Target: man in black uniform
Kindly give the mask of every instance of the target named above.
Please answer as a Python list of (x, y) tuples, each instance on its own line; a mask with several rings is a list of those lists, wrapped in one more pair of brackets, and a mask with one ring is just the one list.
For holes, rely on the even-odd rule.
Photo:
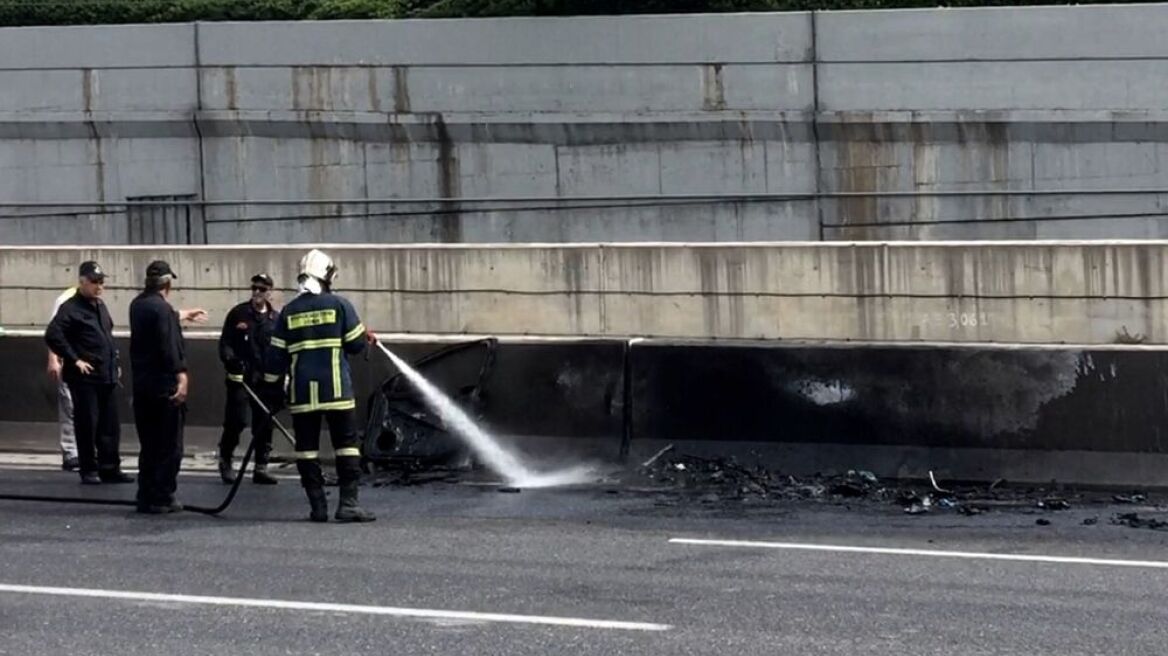
[(174, 498), (183, 451), (183, 432), (188, 384), (185, 350), (180, 320), (206, 321), (206, 313), (202, 310), (176, 311), (167, 300), (175, 275), (168, 263), (156, 260), (147, 267), (144, 289), (130, 304), (131, 354), (135, 422), (140, 442), (138, 512), (158, 514), (179, 511), (183, 506)]
[(253, 484), (275, 485), (277, 481), (267, 470), (272, 444), (273, 425), (270, 417), (250, 396), (244, 386), (245, 382), (253, 391), (262, 389), (264, 354), (269, 344), (278, 314), (271, 306), (270, 299), (273, 281), (265, 272), (251, 277), (251, 299), (235, 306), (227, 315), (219, 341), (219, 356), (227, 371), (225, 413), (222, 436), (219, 445), (219, 471), (224, 484), (234, 483), (235, 475), (232, 465), (233, 456), (243, 429), (249, 424), (249, 409), (252, 435), (256, 445)]
[(63, 360), (62, 376), (68, 387), (74, 403), (73, 419), (78, 449), (80, 475), (82, 484), (119, 483), (133, 482), (135, 478), (121, 472), (119, 455), (120, 429), (115, 393), (120, 375), (117, 349), (112, 333), (113, 323), (106, 306), (100, 297), (104, 287), (105, 274), (96, 262), (88, 261), (80, 264), (78, 290), (71, 298), (63, 303), (46, 330), (45, 339), (50, 350)]

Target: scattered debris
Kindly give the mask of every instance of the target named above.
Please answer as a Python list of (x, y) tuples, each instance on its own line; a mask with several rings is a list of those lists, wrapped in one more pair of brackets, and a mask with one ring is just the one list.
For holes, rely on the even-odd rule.
[(874, 486), (879, 484), (879, 479), (875, 474), (869, 471), (849, 471), (847, 475), (857, 477), (870, 485)]
[[(671, 494), (679, 502), (686, 498), (695, 503), (709, 504), (766, 500), (814, 501), (837, 504), (851, 509), (853, 503), (873, 505), (886, 504), (898, 507), (908, 515), (953, 513), (965, 516), (975, 516), (994, 511), (1026, 512), (1035, 508), (1053, 512), (1111, 502), (1113, 493), (1090, 493), (1074, 490), (1051, 480), (1050, 484), (1032, 486), (1008, 485), (1002, 478), (987, 486), (940, 485), (935, 471), (929, 471), (927, 479), (919, 482), (882, 480), (869, 470), (855, 469), (836, 475), (819, 475), (803, 478), (777, 472), (758, 465), (745, 465), (735, 459), (693, 456), (668, 449), (656, 455), (634, 471), (641, 481), (647, 480), (649, 485), (636, 487), (637, 481), (623, 489)], [(1143, 493), (1115, 496), (1115, 502), (1138, 503), (1148, 499)], [(1168, 529), (1168, 516), (1163, 527)]]
[(872, 472), (864, 471), (849, 470), (846, 475), (833, 481), (828, 489), (830, 493), (845, 497), (853, 498), (864, 497), (877, 490), (880, 481)]
[(910, 515), (923, 515), (933, 507), (933, 502), (932, 497), (927, 496), (918, 501), (903, 510)]
[(674, 448), (674, 444), (670, 444), (661, 449), (641, 465), (642, 470), (650, 467), (661, 457), (667, 453), (671, 452)]
[(932, 497), (928, 495), (921, 497), (914, 493), (904, 494), (905, 491), (901, 491), (900, 501), (906, 505), (904, 512), (911, 515), (916, 515), (928, 513), (933, 505)]
[(752, 496), (765, 498), (771, 496), (772, 491), (781, 491), (793, 497), (812, 498), (824, 495), (824, 488), (809, 487), (800, 490), (798, 481), (790, 477), (780, 477), (762, 468), (748, 468), (739, 464), (732, 458), (709, 458), (673, 453), (668, 450), (657, 454), (638, 470), (640, 474), (655, 483), (681, 490), (690, 490), (704, 494), (715, 492), (723, 499), (741, 499)]
[(1163, 530), (1168, 529), (1168, 520), (1164, 520), (1148, 517), (1141, 517), (1137, 512), (1117, 514), (1112, 520), (1112, 523), (1118, 525), (1125, 525), (1134, 528), (1143, 528), (1155, 530)]
[[(867, 470), (849, 470), (843, 474), (798, 477), (738, 462), (735, 458), (704, 457), (679, 453), (671, 443), (629, 472), (631, 478), (621, 480), (618, 487), (600, 487), (605, 495), (634, 494), (654, 495), (653, 504), (659, 507), (677, 507), (690, 503), (713, 507), (719, 504), (782, 500), (832, 503), (845, 508), (885, 505), (911, 516), (953, 513), (971, 518), (992, 511), (1034, 512), (1034, 507), (1047, 511), (1063, 511), (1075, 507), (1101, 507), (1108, 503), (1135, 505), (1149, 502), (1147, 493), (1089, 493), (1065, 488), (1053, 480), (1047, 485), (1008, 485), (1001, 478), (988, 485), (941, 486), (934, 471), (929, 471), (927, 481), (888, 481)], [(462, 479), (475, 479), (473, 466), (403, 466), (399, 463), (397, 469), (377, 468), (366, 479), (373, 487), (422, 485), (430, 483), (457, 483)], [(1150, 517), (1133, 512), (1113, 515), (1111, 524), (1155, 530), (1168, 530), (1168, 513)], [(522, 489), (511, 486), (496, 487), (498, 493), (519, 494)], [(1082, 526), (1099, 525), (1099, 516), (1080, 519)], [(1037, 526), (1052, 526), (1051, 520), (1041, 516), (1034, 521)]]
[(415, 470), (407, 468), (392, 469), (380, 471), (367, 478), (373, 487), (383, 487), (394, 486), (407, 487), (440, 482), (449, 483), (457, 483), (466, 470), (437, 467), (429, 470)]
[(952, 494), (952, 492), (948, 490), (942, 489), (938, 484), (934, 475), (934, 473), (931, 469), (929, 472), (929, 479), (935, 491), (945, 494)]
[(817, 499), (822, 497), (828, 492), (825, 486), (818, 484), (798, 485), (796, 480), (797, 489), (796, 490), (797, 494), (803, 498), (812, 499)]
[(836, 495), (852, 498), (862, 497), (867, 495), (867, 489), (862, 485), (851, 481), (846, 480), (836, 482), (830, 487), (829, 492)]
[(1057, 511), (1070, 509), (1070, 504), (1065, 499), (1057, 497), (1048, 497), (1037, 502), (1037, 507), (1048, 510)]
[(908, 489), (903, 489), (898, 491), (897, 498), (898, 503), (907, 507), (916, 504), (921, 504), (923, 500), (916, 492)]

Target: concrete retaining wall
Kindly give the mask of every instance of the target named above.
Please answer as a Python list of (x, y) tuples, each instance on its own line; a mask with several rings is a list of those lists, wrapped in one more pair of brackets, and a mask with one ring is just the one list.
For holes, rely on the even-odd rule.
[[(122, 209), (15, 208), (4, 211), (37, 217), (0, 220), (0, 241), (8, 243), (298, 242), (719, 241), (760, 240), (1164, 237), (1162, 194), (873, 198), (812, 198), (821, 193), (1168, 189), (1161, 69), (1167, 48), (1156, 27), (1168, 19), (1167, 5), (1106, 6), (725, 15), (22, 28), (0, 29), (0, 201), (42, 202), (193, 198), (211, 200), (421, 198), (432, 202), (274, 207), (240, 206), (131, 217)], [(771, 194), (769, 199), (627, 207), (535, 202), (462, 205), (446, 199), (481, 197), (579, 198), (599, 195), (670, 194)]]
[[(1129, 486), (1168, 486), (1168, 456), (1164, 435), (1168, 420), (1168, 352), (1107, 350), (812, 346), (634, 343), (629, 350), (630, 389), (625, 392), (624, 341), (592, 341), (568, 343), (503, 342), (496, 355), (494, 370), (483, 390), (484, 424), (532, 456), (616, 460), (625, 445), (634, 463), (671, 442), (684, 452), (737, 457), (799, 475), (869, 469), (884, 477), (924, 477), (932, 470), (944, 479), (1080, 483)], [(43, 342), (38, 338), (0, 338), (0, 358), (7, 374), (0, 378), (0, 444), (53, 451), (56, 446), (45, 430), (42, 444), (30, 443), (21, 427), (54, 420), (54, 398), (44, 375)], [(223, 386), (213, 340), (189, 339), (192, 368), (189, 426), (214, 427), (221, 422)], [(372, 386), (392, 372), (385, 358), (375, 353), (367, 360), (352, 358), (361, 414)], [(409, 358), (438, 349), (435, 342), (391, 342), (391, 348)], [(451, 392), (459, 386), (439, 375), (436, 382)], [(123, 434), (127, 446), (135, 444), (132, 426)], [(123, 418), (131, 416), (123, 398)]]
[[(1148, 344), (1168, 343), (1168, 242), (1139, 242), (859, 243), (627, 244), (439, 246), (336, 246), (329, 249), (342, 270), (337, 286), (356, 303), (366, 322), (378, 331), (432, 334), (541, 335), (583, 337), (662, 337), (696, 339), (849, 340), (1104, 344), (1135, 340)], [(137, 247), (74, 249), (39, 247), (0, 249), (0, 325), (12, 328), (44, 326), (53, 298), (75, 280), (78, 262), (93, 257), (111, 274), (106, 297), (115, 320), (123, 327), (146, 264), (157, 257), (168, 260), (179, 274), (176, 304), (203, 307), (217, 320), (246, 295), (251, 274), (267, 270), (288, 295), (303, 248), (271, 245), (267, 247)]]

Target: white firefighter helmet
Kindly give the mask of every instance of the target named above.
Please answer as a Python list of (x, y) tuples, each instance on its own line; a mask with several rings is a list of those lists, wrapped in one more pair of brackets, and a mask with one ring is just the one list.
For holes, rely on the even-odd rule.
[(331, 283), (336, 274), (337, 269), (332, 260), (328, 255), (317, 249), (313, 249), (306, 254), (300, 261), (300, 276), (308, 276), (324, 283)]

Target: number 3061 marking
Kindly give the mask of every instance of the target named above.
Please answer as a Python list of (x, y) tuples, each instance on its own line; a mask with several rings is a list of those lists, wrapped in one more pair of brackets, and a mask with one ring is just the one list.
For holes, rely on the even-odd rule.
[(968, 327), (975, 327), (987, 325), (988, 321), (985, 313), (978, 313), (974, 312), (966, 313), (948, 313), (949, 328)]

